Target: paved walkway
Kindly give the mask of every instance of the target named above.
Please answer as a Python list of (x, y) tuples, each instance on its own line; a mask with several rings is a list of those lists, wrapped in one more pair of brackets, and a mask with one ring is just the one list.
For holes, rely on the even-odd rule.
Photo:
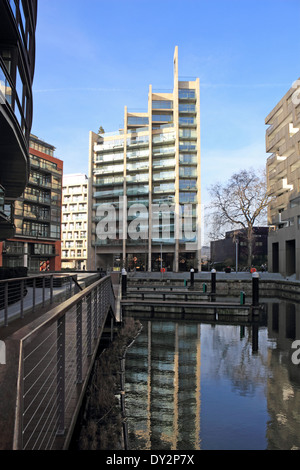
[[(170, 279), (171, 280), (190, 279), (190, 272), (182, 272), (178, 273), (170, 272), (163, 273), (157, 272), (128, 272), (128, 279), (141, 279), (166, 280)], [(217, 279), (224, 280), (251, 280), (253, 275), (249, 272), (233, 272), (229, 273), (221, 272), (217, 271), (216, 275)], [(300, 280), (296, 280), (295, 275), (284, 277), (280, 273), (259, 272), (260, 279), (264, 280), (285, 281), (291, 281), (300, 283)], [(199, 273), (194, 273), (194, 277), (195, 281), (200, 280), (209, 280), (211, 277), (211, 272), (203, 271)]]

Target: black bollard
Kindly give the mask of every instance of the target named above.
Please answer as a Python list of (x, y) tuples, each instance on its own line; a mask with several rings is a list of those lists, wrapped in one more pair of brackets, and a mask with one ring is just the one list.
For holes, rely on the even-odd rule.
[(211, 300), (214, 301), (215, 301), (216, 287), (216, 271), (214, 268), (211, 272), (211, 295), (212, 293)]
[(255, 271), (252, 275), (252, 306), (257, 307), (259, 306), (259, 274), (256, 272)]
[(126, 298), (127, 290), (127, 273), (126, 269), (123, 268), (122, 271), (122, 298)]
[(216, 293), (216, 271), (214, 268), (211, 272), (211, 293)]
[(194, 287), (194, 271), (193, 267), (190, 271), (190, 283), (191, 287)]

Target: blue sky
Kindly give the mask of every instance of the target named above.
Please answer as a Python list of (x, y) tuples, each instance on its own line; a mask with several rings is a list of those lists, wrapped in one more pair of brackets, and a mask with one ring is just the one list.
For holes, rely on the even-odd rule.
[(124, 106), (134, 110), (146, 110), (149, 84), (158, 89), (171, 89), (173, 85), (173, 56), (175, 45), (179, 47), (179, 76), (200, 77), (201, 98), (202, 197), (204, 203), (208, 202), (207, 188), (216, 182), (228, 179), (234, 171), (251, 167), (264, 167), (267, 156), (265, 152), (265, 118), (300, 75), (300, 4), (298, 0), (68, 0), (39, 0), (38, 13), (36, 63), (34, 86), (34, 116), (32, 132), (56, 147), (56, 156), (64, 161), (64, 173), (88, 172), (88, 143), (90, 130), (97, 132), (101, 124), (107, 132), (117, 130), (123, 123)]

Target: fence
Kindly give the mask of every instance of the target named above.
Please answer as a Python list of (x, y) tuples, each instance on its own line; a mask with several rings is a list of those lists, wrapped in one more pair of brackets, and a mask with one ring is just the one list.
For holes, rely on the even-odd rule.
[(34, 311), (37, 306), (45, 307), (46, 303), (52, 305), (55, 299), (64, 300), (69, 298), (80, 289), (77, 283), (76, 276), (68, 274), (61, 275), (47, 274), (41, 275), (17, 278), (12, 279), (0, 280), (0, 325), (8, 326), (9, 320), (17, 318), (23, 318), (26, 311)]
[(52, 310), (41, 324), (20, 339), (20, 353), (18, 379), (17, 404), (14, 441), (13, 449), (35, 450), (62, 449), (70, 437), (82, 400), (87, 382), (105, 325), (109, 322), (111, 336), (114, 318), (115, 298), (111, 278), (106, 276)]

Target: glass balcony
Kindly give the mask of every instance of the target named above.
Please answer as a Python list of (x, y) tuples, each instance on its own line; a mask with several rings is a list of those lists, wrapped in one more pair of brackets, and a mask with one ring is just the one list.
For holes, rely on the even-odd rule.
[(195, 118), (193, 117), (179, 117), (179, 125), (182, 126), (187, 127), (191, 126), (196, 126), (197, 124), (197, 122)]
[(149, 157), (149, 150), (147, 149), (139, 151), (128, 151), (126, 155), (127, 160), (144, 158), (148, 159)]
[(193, 89), (179, 89), (178, 95), (180, 100), (182, 99), (187, 100), (195, 100), (196, 98), (196, 91)]
[(111, 196), (112, 197), (119, 196), (123, 196), (124, 192), (122, 187), (121, 189), (107, 190), (94, 192), (93, 197), (95, 198), (99, 198)]
[(153, 156), (164, 154), (174, 154), (175, 152), (175, 146), (165, 146), (167, 147), (154, 148), (153, 151)]
[(155, 160), (153, 162), (153, 167), (154, 169), (162, 167), (174, 167), (175, 165), (175, 158), (171, 158), (167, 159), (163, 159)]
[(143, 174), (129, 175), (127, 175), (127, 183), (136, 183), (147, 182), (149, 179), (149, 174), (147, 173)]
[(180, 163), (182, 163), (186, 165), (189, 164), (193, 165), (197, 165), (197, 157), (196, 155), (186, 154), (181, 154), (180, 153), (179, 158)]
[(154, 135), (153, 138), (153, 144), (159, 143), (163, 143), (172, 142), (175, 140), (175, 133), (173, 132), (169, 133)]
[(197, 183), (195, 179), (181, 179), (179, 182), (179, 186), (180, 190), (197, 190)]
[(154, 173), (153, 176), (153, 181), (166, 180), (174, 179), (175, 181), (175, 171), (165, 171), (158, 173)]
[(197, 139), (197, 132), (196, 130), (188, 129), (180, 129), (179, 132), (179, 137), (182, 138), (188, 138)]
[(187, 104), (179, 104), (179, 113), (196, 113), (196, 107), (195, 105)]
[(196, 143), (194, 142), (187, 142), (183, 143), (180, 143), (179, 146), (179, 150), (182, 151), (194, 151), (194, 153), (197, 149)]
[(173, 109), (173, 103), (172, 101), (164, 100), (153, 100), (152, 103), (152, 109)]
[(161, 183), (163, 184), (153, 186), (153, 193), (175, 193), (175, 184), (173, 183)]

